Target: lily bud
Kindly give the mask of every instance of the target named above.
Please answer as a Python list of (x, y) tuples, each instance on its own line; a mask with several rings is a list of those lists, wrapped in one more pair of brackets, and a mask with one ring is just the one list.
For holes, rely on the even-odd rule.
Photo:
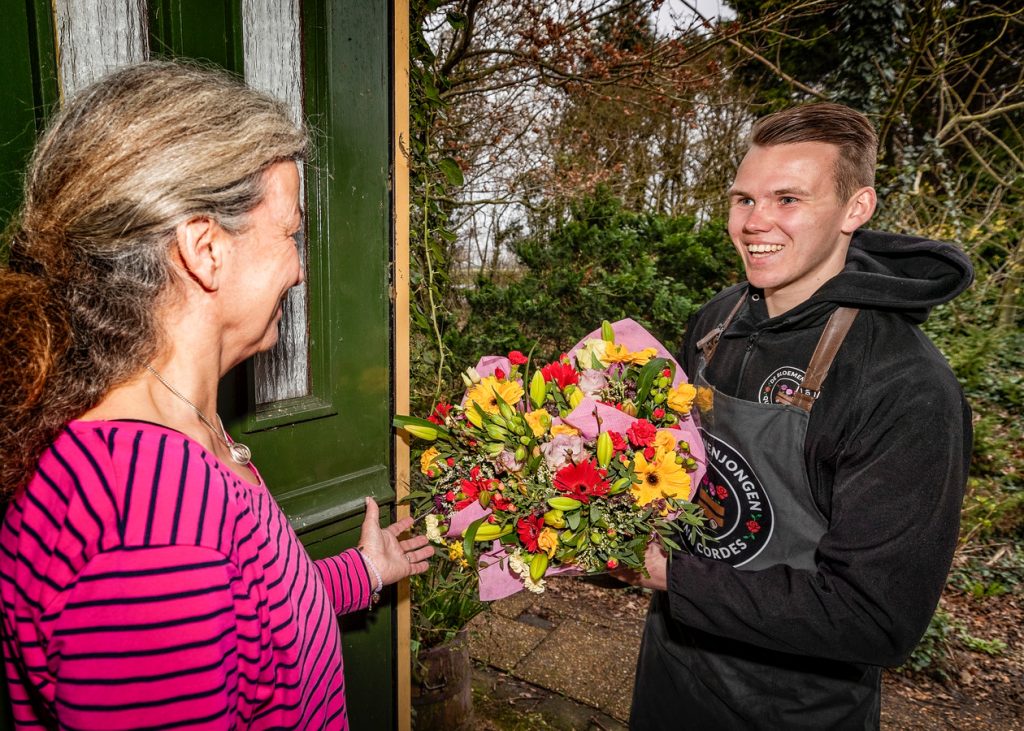
[(584, 392), (580, 389), (574, 389), (568, 398), (568, 403), (572, 408), (576, 408), (585, 397)]
[(637, 407), (632, 401), (628, 400), (623, 403), (622, 408), (622, 412), (634, 418), (638, 412)]
[(530, 577), (534, 582), (538, 582), (544, 575), (548, 566), (549, 559), (546, 553), (541, 552), (534, 555), (530, 565)]
[(482, 416), (473, 402), (469, 402), (465, 411), (465, 415), (468, 421), (476, 427), (480, 429), (483, 425)]
[(616, 481), (612, 486), (609, 492), (611, 494), (619, 494), (632, 484), (630, 477), (623, 477)]
[(543, 517), (544, 523), (549, 526), (556, 528), (563, 528), (566, 524), (563, 511), (557, 509), (553, 509), (546, 512)]
[(597, 457), (600, 467), (606, 468), (608, 465), (614, 452), (613, 441), (608, 432), (601, 432), (597, 440)]
[(469, 378), (472, 384), (478, 383), (482, 380), (479, 374), (474, 367), (470, 367), (466, 369), (466, 374)]
[(503, 400), (499, 398), (498, 403), (499, 410), (502, 417), (507, 420), (511, 420), (515, 416), (515, 412), (510, 405)]
[(601, 333), (602, 339), (608, 342), (614, 342), (615, 336), (611, 323), (606, 320), (603, 320), (601, 328)]
[(524, 445), (520, 444), (515, 451), (515, 458), (517, 462), (521, 462), (525, 461), (527, 455), (527, 451)]
[(542, 372), (536, 371), (531, 379), (529, 392), (531, 401), (535, 409), (539, 409), (545, 401), (547, 393), (547, 384), (543, 377)]
[(478, 502), (482, 508), (487, 508), (491, 500), (492, 494), (491, 492), (486, 490), (481, 490), (478, 496)]
[(502, 441), (509, 436), (508, 431), (495, 424), (486, 424), (485, 431), (487, 432), (488, 436), (497, 441)]
[(432, 428), (420, 425), (405, 425), (402, 428), (414, 437), (428, 441), (433, 441), (437, 439), (438, 435), (437, 429)]

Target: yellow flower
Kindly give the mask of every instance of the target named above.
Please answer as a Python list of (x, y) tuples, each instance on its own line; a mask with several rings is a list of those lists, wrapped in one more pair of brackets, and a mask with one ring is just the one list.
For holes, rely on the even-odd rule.
[(706, 387), (700, 387), (696, 389), (695, 402), (699, 411), (703, 413), (710, 412), (713, 408), (713, 389)]
[[(638, 504), (645, 505), (659, 498), (667, 498), (688, 499), (690, 489), (690, 476), (675, 462), (674, 454), (658, 454), (653, 462), (648, 462), (642, 453), (637, 453), (634, 458), (634, 468), (641, 482), (632, 484), (631, 492)], [(667, 506), (662, 514), (668, 513)]]
[(680, 414), (685, 415), (689, 413), (692, 407), (693, 402), (697, 394), (697, 390), (692, 384), (686, 383), (680, 383), (677, 387), (670, 389), (667, 395), (667, 403), (670, 409)]
[(565, 424), (557, 424), (551, 427), (551, 433), (552, 437), (561, 435), (574, 436), (581, 434), (576, 428)]
[(661, 455), (674, 451), (677, 444), (677, 440), (670, 430), (658, 430), (654, 440), (654, 446), (656, 450), (656, 454)]
[(438, 449), (434, 447), (430, 447), (422, 453), (420, 460), (420, 466), (422, 474), (428, 474), (434, 461), (440, 454)]
[(538, 536), (537, 543), (539, 548), (547, 552), (549, 558), (553, 557), (558, 545), (558, 531), (550, 527), (545, 527)]
[(653, 347), (649, 347), (633, 353), (630, 362), (633, 364), (642, 366), (647, 364), (657, 354), (657, 350)]
[(539, 437), (546, 433), (551, 424), (551, 416), (545, 409), (539, 409), (523, 414), (534, 436)]
[(462, 559), (464, 555), (464, 550), (462, 542), (457, 540), (451, 542), (448, 546), (448, 554), (449, 560), (454, 561)]
[(623, 345), (613, 343), (609, 343), (605, 350), (605, 355), (603, 361), (609, 363), (623, 363), (639, 365), (644, 365), (652, 359), (656, 354), (656, 349), (652, 348), (646, 348), (640, 351), (632, 352)]
[(613, 343), (607, 343), (602, 361), (609, 364), (623, 362), (629, 362), (632, 353), (624, 345)]
[(524, 394), (524, 390), (517, 382), (507, 381), (500, 381), (493, 376), (488, 376), (470, 389), (467, 394), (467, 412), (471, 410), (470, 402), (478, 404), (483, 411), (494, 415), (499, 412), (497, 396), (510, 406), (515, 406), (520, 400)]

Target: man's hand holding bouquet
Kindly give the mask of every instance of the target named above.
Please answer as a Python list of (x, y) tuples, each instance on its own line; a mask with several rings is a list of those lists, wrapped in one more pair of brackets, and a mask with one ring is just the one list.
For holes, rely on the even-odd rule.
[(590, 334), (556, 361), (531, 370), (529, 359), (518, 352), (483, 358), (463, 375), (467, 389), (461, 405), (439, 403), (427, 419), (397, 416), (393, 424), (431, 445), (419, 452), (419, 465), (427, 486), (409, 494), (416, 516), (426, 521), (428, 537), (479, 570), (481, 600), (499, 599), (523, 588), (543, 592), (545, 576), (568, 572), (594, 574), (622, 567), (643, 571), (646, 545), (654, 539), (666, 548), (676, 548), (672, 533), (684, 524), (700, 530), (703, 514), (691, 501), (704, 469), (705, 457), (692, 406), (698, 393), (666, 349), (633, 320), (623, 320)]

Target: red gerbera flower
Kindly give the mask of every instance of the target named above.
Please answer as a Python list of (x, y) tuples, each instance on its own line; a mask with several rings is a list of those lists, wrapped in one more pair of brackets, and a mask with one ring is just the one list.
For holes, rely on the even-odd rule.
[(565, 389), (569, 385), (578, 383), (579, 379), (579, 374), (569, 363), (557, 362), (545, 366), (540, 369), (544, 380), (549, 382), (554, 380), (561, 389)]
[(538, 552), (538, 538), (544, 526), (543, 518), (538, 515), (531, 515), (517, 521), (517, 533), (519, 538), (528, 552), (533, 553)]
[(639, 419), (631, 425), (627, 431), (627, 435), (630, 442), (634, 447), (644, 447), (652, 445), (657, 433), (657, 429), (648, 421), (644, 419)]
[(599, 496), (607, 494), (610, 488), (609, 484), (603, 477), (596, 460), (590, 459), (577, 464), (571, 464), (564, 467), (556, 473), (554, 480), (555, 487), (569, 497), (588, 503), (591, 496)]
[(508, 353), (508, 359), (512, 365), (525, 365), (528, 361), (527, 357), (520, 351), (514, 350)]

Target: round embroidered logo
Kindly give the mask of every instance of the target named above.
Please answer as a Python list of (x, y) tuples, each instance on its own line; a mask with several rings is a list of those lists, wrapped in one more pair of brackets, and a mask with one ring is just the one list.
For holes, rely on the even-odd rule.
[(707, 470), (698, 488), (696, 499), (709, 521), (703, 530), (708, 539), (702, 542), (692, 531), (687, 530), (688, 541), (694, 553), (739, 567), (749, 562), (762, 552), (770, 540), (773, 532), (773, 511), (767, 495), (744, 457), (729, 444), (707, 433), (701, 430), (707, 454)]
[(806, 372), (796, 367), (782, 367), (773, 372), (763, 383), (759, 392), (760, 402), (764, 404), (779, 404), (778, 395), (792, 396), (803, 381)]

